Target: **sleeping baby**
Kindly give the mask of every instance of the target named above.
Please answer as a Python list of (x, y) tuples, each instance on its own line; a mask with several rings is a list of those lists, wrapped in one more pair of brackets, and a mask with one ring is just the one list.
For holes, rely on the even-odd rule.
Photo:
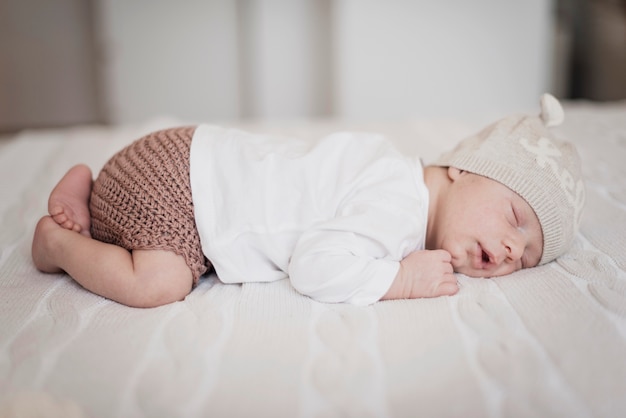
[(84, 165), (73, 166), (50, 193), (48, 212), (37, 224), (31, 252), (35, 266), (44, 273), (66, 272), (87, 290), (131, 307), (153, 307), (184, 299), (202, 275), (213, 269), (223, 283), (268, 282), (288, 278), (297, 291), (317, 300), (365, 305), (384, 300), (454, 295), (458, 290), (455, 272), (475, 277), (496, 277), (553, 261), (569, 248), (579, 225), (585, 196), (578, 154), (571, 144), (559, 140), (547, 129), (563, 122), (563, 109), (554, 96), (542, 96), (540, 116), (515, 115), (499, 120), (462, 142), (432, 165), (424, 167), (418, 158), (405, 157), (380, 135), (344, 132), (333, 134), (315, 142), (287, 140), (208, 125), (168, 129), (147, 135), (120, 151), (107, 162), (94, 182), (90, 169)]

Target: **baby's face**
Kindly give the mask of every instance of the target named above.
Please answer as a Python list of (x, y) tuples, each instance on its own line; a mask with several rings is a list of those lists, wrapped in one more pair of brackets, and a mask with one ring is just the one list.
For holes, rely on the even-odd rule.
[(437, 246), (446, 250), (452, 255), (452, 264), (455, 271), (474, 277), (490, 277), (508, 274), (520, 269), (536, 266), (541, 259), (543, 248), (543, 236), (539, 220), (532, 209), (523, 198), (499, 182), (474, 174), (451, 169), (454, 179), (438, 218)]

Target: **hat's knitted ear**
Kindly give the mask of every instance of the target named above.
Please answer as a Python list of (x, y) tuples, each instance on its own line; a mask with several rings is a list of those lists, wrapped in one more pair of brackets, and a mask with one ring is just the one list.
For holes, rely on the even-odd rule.
[(564, 112), (562, 107), (557, 99), (553, 96), (549, 94), (544, 94), (541, 98), (540, 102), (541, 108), (541, 118), (546, 126), (547, 127), (552, 127), (560, 125), (564, 119)]

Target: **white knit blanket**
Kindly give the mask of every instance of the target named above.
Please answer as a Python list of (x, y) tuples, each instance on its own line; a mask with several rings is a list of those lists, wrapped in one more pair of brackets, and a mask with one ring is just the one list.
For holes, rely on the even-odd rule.
[[(531, 416), (536, 417), (619, 417), (626, 412), (626, 103), (605, 105), (566, 103), (566, 122), (560, 132), (578, 145), (584, 164), (588, 199), (581, 230), (572, 252), (549, 265), (490, 280), (459, 277), (461, 289), (457, 296), (432, 299), (381, 302), (365, 308), (318, 303), (296, 293), (286, 281), (267, 284), (224, 285), (209, 276), (182, 302), (147, 310), (128, 308), (85, 291), (67, 276), (38, 273), (29, 256), (35, 221), (45, 213), (49, 191), (71, 164), (85, 162), (97, 171), (111, 154), (142, 134), (180, 122), (160, 119), (143, 125), (110, 128), (90, 127), (24, 132), (0, 143), (0, 416), (119, 417), (323, 417), (346, 416), (361, 417), (448, 416), (479, 417)], [(389, 134), (403, 151), (422, 154), (426, 163), (487, 121), (413, 121), (358, 126), (336, 122), (299, 122), (268, 125), (237, 124), (252, 131), (314, 137), (340, 129), (366, 129)]]

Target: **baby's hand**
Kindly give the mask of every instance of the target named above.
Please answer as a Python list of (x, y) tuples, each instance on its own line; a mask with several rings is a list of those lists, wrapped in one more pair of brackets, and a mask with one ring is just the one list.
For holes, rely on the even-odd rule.
[(451, 262), (451, 256), (446, 250), (419, 250), (411, 253), (401, 261), (399, 270), (390, 288), (381, 300), (392, 299), (409, 299), (425, 297), (434, 297), (446, 295), (452, 295), (458, 292), (458, 287)]

